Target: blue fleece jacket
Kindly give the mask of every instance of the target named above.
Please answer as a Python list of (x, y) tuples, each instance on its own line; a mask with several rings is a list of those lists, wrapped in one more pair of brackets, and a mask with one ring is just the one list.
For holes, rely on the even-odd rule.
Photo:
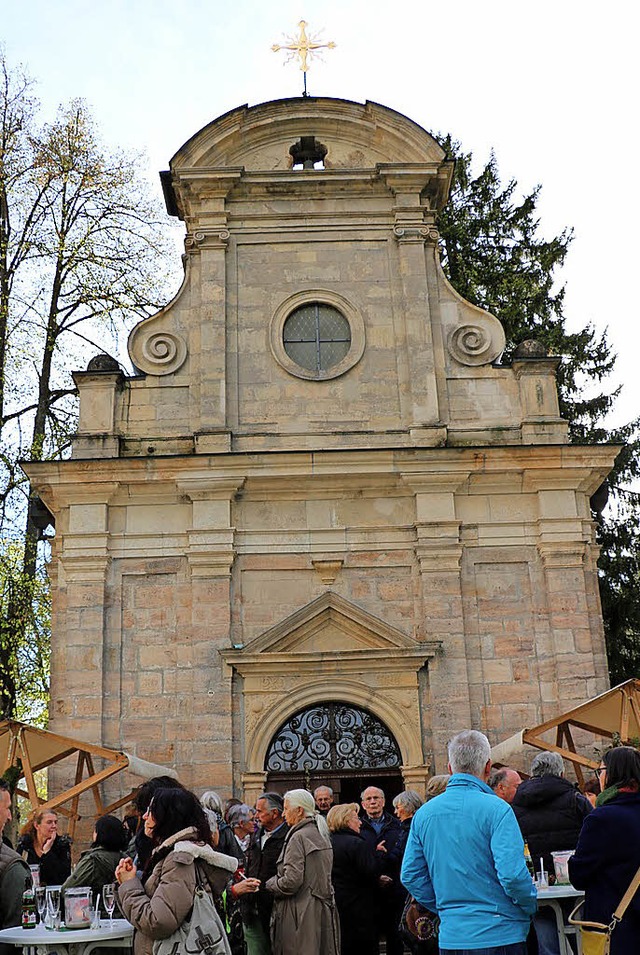
[(401, 882), (419, 902), (438, 914), (441, 920), (439, 944), (442, 949), (473, 949), (524, 942), (528, 933), (531, 915), (537, 910), (536, 891), (524, 861), (524, 844), (516, 818), (510, 806), (495, 795), (487, 785), (472, 775), (459, 773), (452, 776), (444, 793), (425, 804), (415, 814), (408, 839), (401, 872)]

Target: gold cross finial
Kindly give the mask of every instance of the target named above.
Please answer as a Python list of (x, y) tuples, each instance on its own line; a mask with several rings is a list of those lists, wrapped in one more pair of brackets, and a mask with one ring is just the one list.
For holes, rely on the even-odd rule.
[(289, 52), (284, 64), (290, 62), (296, 55), (300, 60), (300, 68), (304, 74), (304, 91), (303, 95), (307, 96), (306, 81), (306, 74), (309, 68), (309, 61), (314, 55), (318, 55), (318, 51), (324, 49), (334, 49), (336, 45), (332, 40), (325, 43), (319, 42), (320, 38), (319, 34), (307, 35), (306, 29), (308, 25), (306, 21), (302, 20), (299, 23), (299, 33), (298, 37), (290, 36), (284, 38), (289, 42), (282, 44), (273, 44), (271, 49), (275, 52), (284, 51)]

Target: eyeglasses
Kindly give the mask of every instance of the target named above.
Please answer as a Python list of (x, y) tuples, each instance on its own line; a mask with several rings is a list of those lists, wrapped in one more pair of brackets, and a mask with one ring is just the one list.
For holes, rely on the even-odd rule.
[(606, 766), (602, 765), (603, 766), (599, 766), (597, 772), (599, 774), (606, 771)]

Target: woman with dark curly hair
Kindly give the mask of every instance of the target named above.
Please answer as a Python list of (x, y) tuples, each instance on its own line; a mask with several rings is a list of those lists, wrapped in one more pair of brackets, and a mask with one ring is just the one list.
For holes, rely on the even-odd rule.
[(70, 841), (68, 837), (59, 835), (57, 830), (58, 822), (57, 812), (40, 808), (21, 830), (17, 851), (29, 866), (40, 865), (40, 885), (61, 885), (71, 874), (71, 864)]
[[(214, 851), (209, 823), (196, 796), (186, 789), (161, 789), (156, 791), (144, 816), (146, 834), (154, 846), (151, 855), (140, 875), (130, 857), (121, 861), (114, 873), (119, 884), (118, 895), (119, 905), (126, 918), (135, 926), (134, 955), (151, 955), (154, 941), (169, 938), (187, 918), (193, 906), (196, 888), (199, 878), (213, 897), (219, 898), (225, 889), (230, 888), (231, 877), (237, 866), (237, 860)], [(245, 880), (234, 887), (234, 894), (257, 891), (257, 880)], [(223, 931), (226, 953), (230, 950)]]
[[(605, 752), (599, 771), (600, 783), (603, 790), (597, 798), (596, 807), (585, 819), (575, 853), (569, 861), (569, 874), (571, 882), (576, 888), (585, 890), (585, 903), (580, 918), (608, 925), (614, 912), (630, 884), (640, 864), (640, 754), (631, 747), (622, 746)], [(638, 891), (611, 936), (610, 955), (637, 955), (640, 936), (640, 891)]]

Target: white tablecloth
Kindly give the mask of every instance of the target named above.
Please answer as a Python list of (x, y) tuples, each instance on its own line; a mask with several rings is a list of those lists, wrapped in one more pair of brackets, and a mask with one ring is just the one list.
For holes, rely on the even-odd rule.
[(49, 930), (40, 923), (35, 929), (9, 928), (0, 931), (0, 941), (37, 952), (37, 955), (53, 955), (54, 951), (61, 955), (88, 955), (96, 949), (107, 947), (115, 947), (130, 948), (132, 943), (133, 927), (126, 919), (113, 919), (113, 928), (110, 928), (108, 919), (102, 919), (99, 929)]

